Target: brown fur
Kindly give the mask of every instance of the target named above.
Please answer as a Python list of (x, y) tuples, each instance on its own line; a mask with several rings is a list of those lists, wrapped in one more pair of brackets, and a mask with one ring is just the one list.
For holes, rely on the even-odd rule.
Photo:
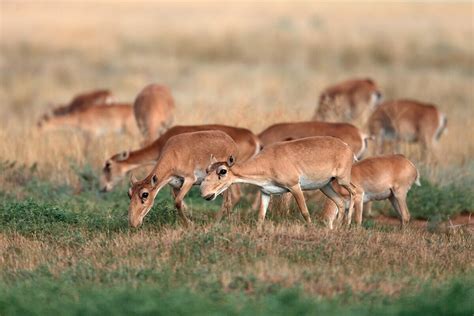
[(250, 130), (242, 128), (213, 124), (215, 125), (206, 125), (174, 126), (167, 131), (151, 144), (135, 151), (125, 152), (117, 154), (106, 160), (101, 178), (102, 186), (104, 191), (110, 191), (113, 187), (127, 172), (144, 165), (152, 163), (156, 163), (167, 141), (172, 137), (179, 134), (193, 132), (209, 130), (219, 130), (224, 132), (230, 136), (236, 143), (239, 151), (239, 160), (245, 161), (256, 154), (260, 148), (260, 144), (258, 138)]
[(38, 127), (42, 130), (75, 129), (94, 135), (99, 135), (110, 132), (132, 132), (136, 130), (136, 126), (134, 121), (132, 105), (128, 104), (112, 104), (110, 105), (100, 105), (86, 108), (82, 110), (55, 116), (44, 118), (39, 122)]
[[(420, 185), (419, 178), (419, 174), (414, 164), (402, 155), (386, 155), (388, 156), (371, 157), (358, 162), (352, 166), (351, 177), (351, 181), (355, 186), (354, 202), (356, 218), (356, 223), (360, 225), (362, 221), (363, 203), (375, 200), (389, 199), (396, 212), (399, 214), (402, 227), (410, 221), (410, 214), (406, 202), (406, 196), (413, 183)], [(324, 206), (323, 213), (323, 218), (331, 229), (333, 226), (333, 222), (337, 214), (336, 206), (332, 201), (327, 200)], [(345, 198), (349, 198), (349, 192), (334, 181), (332, 184), (336, 192)], [(348, 215), (350, 223), (352, 214), (352, 210), (350, 209)]]
[[(169, 184), (173, 187), (173, 191), (175, 196), (175, 205), (182, 220), (187, 224), (189, 221), (184, 212), (183, 200), (186, 195), (193, 185), (197, 185), (201, 183), (206, 173), (206, 168), (209, 164), (211, 155), (222, 160), (231, 155), (237, 155), (238, 151), (237, 146), (230, 136), (221, 131), (198, 131), (200, 132), (186, 133), (177, 135), (170, 138), (164, 147), (159, 159), (151, 173), (143, 181), (138, 181), (132, 180), (132, 185), (129, 191), (130, 200), (129, 213), (129, 222), (132, 227), (137, 227), (141, 225), (144, 217), (152, 207), (157, 194), (165, 185)], [(228, 200), (226, 197), (223, 207), (229, 207)], [(144, 198), (144, 193), (149, 196)]]
[(376, 137), (379, 152), (383, 151), (384, 144), (386, 140), (417, 142), (421, 144), (424, 149), (431, 149), (437, 145), (438, 140), (446, 126), (447, 121), (445, 115), (440, 112), (436, 106), (412, 100), (396, 100), (382, 103), (371, 115), (368, 122), (368, 126), (370, 134)]
[(317, 120), (337, 122), (350, 122), (358, 120), (372, 110), (381, 98), (381, 94), (376, 84), (373, 80), (367, 78), (365, 79), (353, 79), (344, 81), (327, 88), (320, 94), (318, 107), (312, 119)]
[(156, 84), (150, 84), (143, 89), (137, 96), (134, 103), (134, 112), (137, 125), (144, 138), (143, 145), (149, 144), (166, 131), (172, 124), (174, 117), (175, 104), (170, 90), (164, 86)]
[(302, 215), (307, 222), (311, 221), (302, 191), (319, 189), (336, 203), (339, 207), (343, 207), (343, 200), (330, 186), (331, 179), (335, 178), (339, 184), (351, 191), (350, 182), (350, 171), (353, 159), (353, 153), (347, 144), (334, 137), (310, 137), (297, 140), (277, 143), (264, 148), (259, 154), (245, 162), (233, 164), (233, 158), (225, 162), (218, 162), (211, 165), (208, 169), (208, 174), (201, 186), (201, 193), (203, 197), (209, 200), (214, 198), (234, 183), (247, 183), (259, 186), (262, 193), (259, 215), (259, 222), (263, 223), (268, 206), (270, 195), (290, 192), (296, 200)]
[(359, 159), (362, 156), (366, 148), (366, 137), (356, 126), (346, 123), (332, 123), (312, 121), (306, 122), (284, 123), (275, 124), (269, 127), (260, 133), (258, 136), (264, 147), (277, 142), (297, 139), (315, 136), (332, 136), (340, 139), (347, 143)]
[(91, 106), (102, 104), (109, 104), (113, 97), (111, 91), (103, 89), (104, 90), (95, 90), (83, 93), (77, 95), (71, 100), (69, 104), (62, 106), (53, 109), (53, 115), (61, 115), (74, 112), (83, 110)]

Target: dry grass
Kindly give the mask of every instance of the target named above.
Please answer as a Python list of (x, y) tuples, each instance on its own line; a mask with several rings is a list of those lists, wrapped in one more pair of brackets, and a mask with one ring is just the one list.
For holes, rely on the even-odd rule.
[(76, 2), (23, 3), (1, 2), (2, 25), (1, 49), (0, 126), (0, 157), (28, 164), (38, 163), (43, 176), (56, 180), (75, 181), (69, 167), (70, 160), (99, 166), (105, 158), (116, 151), (136, 147), (139, 139), (110, 137), (98, 140), (84, 157), (82, 137), (74, 135), (39, 135), (34, 128), (34, 122), (49, 104), (66, 101), (76, 92), (92, 88), (105, 87), (112, 89), (120, 99), (131, 101), (142, 86), (152, 81), (169, 84), (177, 100), (177, 124), (219, 123), (232, 124), (248, 127), (257, 132), (274, 122), (309, 119), (313, 114), (319, 91), (327, 85), (350, 76), (371, 76), (379, 82), (387, 98), (409, 97), (436, 103), (449, 117), (449, 132), (441, 141), (442, 168), (457, 166), (470, 170), (469, 162), (474, 155), (473, 137), (459, 137), (474, 134), (474, 127), (465, 120), (473, 116), (474, 92), (472, 88), (473, 79), (472, 16), (469, 4), (361, 4), (355, 5), (333, 4), (267, 5), (202, 3), (193, 5), (162, 3), (81, 4)]
[[(401, 289), (405, 290), (429, 280), (439, 282), (467, 272), (473, 268), (473, 245), (470, 235), (460, 232), (454, 235), (436, 235), (417, 228), (402, 231), (394, 230), (389, 233), (385, 231), (348, 230), (333, 232), (315, 227), (310, 227), (297, 223), (286, 222), (279, 224), (267, 223), (263, 231), (258, 231), (251, 225), (213, 224), (196, 227), (190, 230), (165, 228), (159, 231), (146, 229), (138, 232), (112, 236), (98, 233), (79, 246), (67, 246), (24, 237), (20, 235), (0, 235), (1, 254), (0, 263), (3, 273), (8, 272), (14, 275), (26, 270), (34, 271), (47, 264), (50, 273), (57, 276), (73, 267), (87, 266), (95, 272), (96, 279), (90, 281), (101, 283), (102, 274), (112, 273), (132, 267), (130, 280), (135, 270), (152, 270), (161, 271), (168, 267), (172, 276), (178, 278), (181, 273), (188, 275), (185, 286), (196, 290), (202, 282), (220, 282), (224, 290), (231, 290), (229, 285), (237, 279), (253, 276), (256, 282), (267, 284), (278, 284), (285, 287), (302, 286), (306, 293), (313, 295), (331, 296), (348, 289), (356, 293), (379, 292), (388, 295), (399, 294)], [(205, 266), (206, 277), (196, 277)], [(140, 284), (143, 280), (135, 279), (132, 284)]]

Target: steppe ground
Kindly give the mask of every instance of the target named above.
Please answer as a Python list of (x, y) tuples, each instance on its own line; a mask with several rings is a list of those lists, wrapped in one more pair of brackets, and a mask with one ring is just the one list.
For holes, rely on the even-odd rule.
[[(0, 314), (8, 314), (219, 314), (417, 314), (470, 315), (474, 312), (472, 224), (474, 172), (474, 9), (472, 3), (329, 3), (319, 4), (283, 2), (242, 3), (222, 2), (177, 3), (153, 2), (0, 1)], [(203, 201), (195, 190), (187, 200), (195, 225), (188, 230), (178, 224), (168, 192), (163, 192), (141, 230), (127, 228), (127, 180), (108, 195), (98, 194), (98, 176), (104, 159), (119, 151), (139, 147), (139, 135), (112, 135), (95, 140), (86, 149), (84, 137), (76, 132), (39, 133), (35, 128), (37, 119), (54, 104), (67, 102), (76, 92), (98, 88), (111, 88), (119, 100), (132, 102), (139, 89), (151, 82), (165, 83), (172, 89), (177, 105), (175, 124), (221, 123), (246, 127), (258, 132), (274, 122), (311, 119), (319, 92), (327, 85), (352, 76), (370, 76), (378, 82), (386, 98), (414, 98), (434, 103), (448, 116), (448, 133), (442, 136), (438, 153), (422, 158), (416, 146), (403, 146), (404, 151), (422, 171), (423, 185), (409, 193), (409, 204), (415, 223), (404, 230), (369, 217), (362, 228), (327, 230), (318, 224), (305, 226), (296, 210), (271, 212), (263, 231), (257, 231), (249, 200), (241, 202), (231, 217), (218, 224), (211, 219), (220, 204)], [(393, 216), (387, 203), (378, 203), (375, 212)], [(316, 219), (321, 202), (317, 197), (309, 203)]]

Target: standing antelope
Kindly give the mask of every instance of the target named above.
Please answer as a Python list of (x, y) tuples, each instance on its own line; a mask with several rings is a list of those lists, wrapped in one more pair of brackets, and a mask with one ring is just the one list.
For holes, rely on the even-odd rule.
[[(235, 157), (238, 151), (237, 146), (230, 136), (221, 131), (198, 131), (200, 132), (185, 133), (171, 137), (163, 148), (161, 155), (153, 170), (144, 180), (138, 181), (132, 177), (132, 185), (128, 193), (130, 198), (129, 215), (129, 222), (132, 227), (137, 227), (141, 225), (144, 218), (151, 208), (158, 193), (164, 186), (168, 184), (172, 186), (175, 199), (175, 203), (179, 216), (186, 225), (190, 222), (184, 213), (185, 207), (182, 201), (193, 185), (199, 185), (203, 180), (206, 175), (206, 168), (209, 164), (209, 160), (212, 155), (215, 159), (223, 160), (230, 156)], [(229, 193), (224, 199), (223, 208), (230, 208)]]
[[(371, 201), (389, 199), (393, 207), (399, 215), (402, 227), (408, 223), (410, 219), (410, 214), (406, 202), (406, 196), (414, 182), (419, 186), (419, 173), (413, 163), (402, 155), (397, 154), (384, 156), (372, 157), (359, 161), (352, 166), (351, 177), (351, 181), (355, 186), (354, 204), (356, 219), (356, 223), (360, 225), (362, 221), (363, 204)], [(333, 223), (337, 213), (336, 206), (332, 201), (327, 200), (323, 209), (323, 219), (331, 230), (333, 227)], [(335, 191), (346, 198), (349, 197), (349, 192), (334, 181), (332, 184)], [(348, 217), (347, 222), (351, 221), (352, 210), (350, 209), (348, 213)]]
[(332, 123), (313, 121), (308, 121), (306, 122), (282, 123), (272, 125), (260, 133), (258, 136), (264, 147), (277, 142), (293, 140), (307, 137), (318, 136), (332, 136), (340, 139), (349, 145), (349, 146), (359, 159), (363, 155), (367, 147), (367, 141), (368, 137), (352, 124), (346, 123)]
[(239, 151), (239, 161), (245, 161), (256, 154), (260, 148), (260, 143), (257, 137), (248, 129), (215, 124), (213, 125), (206, 125), (174, 126), (168, 130), (151, 144), (135, 151), (128, 151), (117, 154), (106, 160), (102, 171), (101, 184), (103, 191), (110, 191), (126, 173), (141, 166), (148, 164), (154, 164), (159, 158), (167, 141), (172, 137), (179, 134), (193, 132), (209, 130), (219, 130), (224, 132), (230, 136), (236, 143)]
[(344, 81), (329, 87), (322, 91), (319, 98), (319, 104), (312, 120), (333, 121), (350, 121), (359, 120), (373, 109), (380, 101), (382, 96), (376, 84), (373, 80), (368, 78), (364, 79), (358, 78)]
[(384, 145), (387, 140), (391, 140), (396, 142), (403, 141), (421, 143), (423, 150), (435, 148), (441, 135), (447, 124), (446, 116), (438, 110), (436, 106), (412, 100), (396, 100), (382, 103), (376, 109), (369, 118), (368, 127), (371, 135), (376, 136), (378, 151), (382, 153)]
[(136, 126), (134, 120), (132, 106), (129, 104), (113, 104), (109, 105), (101, 105), (88, 107), (80, 111), (76, 111), (59, 115), (55, 115), (50, 117), (43, 117), (38, 123), (38, 128), (44, 131), (49, 130), (68, 129), (66, 130), (76, 129), (86, 133), (88, 135), (93, 135), (98, 136), (106, 133), (113, 132), (121, 133), (124, 132), (132, 132), (136, 130)]
[(137, 125), (144, 138), (144, 145), (148, 144), (165, 132), (168, 127), (172, 125), (175, 107), (174, 100), (169, 89), (164, 86), (156, 84), (150, 84), (143, 89), (136, 97), (133, 108)]
[(313, 190), (320, 189), (328, 197), (335, 202), (341, 214), (344, 207), (343, 199), (331, 188), (330, 182), (333, 178), (350, 192), (354, 192), (350, 183), (350, 173), (354, 155), (349, 146), (339, 139), (332, 137), (310, 137), (292, 141), (276, 143), (264, 148), (260, 153), (245, 162), (234, 163), (235, 159), (231, 156), (224, 162), (218, 162), (211, 164), (208, 168), (208, 173), (201, 185), (201, 196), (208, 200), (212, 200), (225, 191), (232, 183), (248, 183), (260, 187), (261, 193), (261, 200), (258, 218), (260, 224), (263, 223), (271, 195), (289, 192), (293, 195), (306, 222), (310, 223), (311, 219), (305, 201), (303, 190)]

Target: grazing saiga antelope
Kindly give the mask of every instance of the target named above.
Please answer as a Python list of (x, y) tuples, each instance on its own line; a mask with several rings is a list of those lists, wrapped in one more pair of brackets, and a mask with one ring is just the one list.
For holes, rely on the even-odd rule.
[(143, 145), (146, 145), (150, 143), (166, 131), (167, 128), (171, 126), (174, 118), (174, 113), (175, 107), (174, 100), (169, 89), (164, 86), (156, 84), (150, 84), (143, 89), (136, 97), (133, 108), (137, 125), (144, 139)]
[(219, 130), (225, 132), (236, 142), (239, 153), (239, 160), (244, 161), (257, 154), (260, 148), (260, 143), (258, 138), (248, 129), (222, 125), (212, 124), (214, 125), (201, 125), (179, 126), (174, 126), (168, 130), (152, 143), (138, 150), (132, 151), (128, 151), (117, 154), (106, 160), (102, 171), (101, 182), (102, 191), (109, 191), (130, 171), (147, 164), (155, 164), (159, 158), (167, 141), (172, 137), (179, 134), (193, 132), (209, 130)]
[[(401, 154), (366, 158), (353, 164), (351, 174), (351, 182), (355, 185), (354, 204), (355, 209), (356, 223), (360, 225), (362, 222), (363, 204), (371, 201), (389, 199), (393, 207), (399, 216), (402, 227), (408, 223), (410, 219), (410, 214), (406, 202), (406, 196), (413, 183), (420, 185), (419, 178), (419, 172), (412, 162)], [(333, 229), (333, 223), (337, 213), (336, 205), (332, 201), (327, 200), (323, 209), (323, 219), (327, 224), (329, 228)], [(350, 193), (335, 181), (331, 184), (336, 192), (347, 199)], [(353, 210), (349, 209), (347, 221), (350, 223)], [(348, 205), (348, 200), (344, 203)]]
[(354, 154), (348, 145), (339, 139), (332, 137), (311, 137), (291, 141), (276, 143), (266, 147), (258, 154), (245, 162), (234, 163), (235, 159), (230, 155), (227, 161), (212, 163), (207, 170), (208, 174), (201, 184), (201, 196), (207, 200), (213, 200), (220, 194), (226, 191), (229, 186), (235, 183), (248, 183), (260, 187), (261, 195), (261, 200), (258, 218), (260, 225), (264, 221), (271, 195), (290, 192), (296, 200), (300, 211), (306, 222), (310, 223), (311, 219), (305, 201), (303, 191), (320, 189), (326, 196), (335, 202), (341, 214), (344, 209), (344, 200), (333, 189), (329, 183), (334, 179), (350, 192), (354, 192), (350, 182), (350, 175)]
[(436, 148), (439, 139), (447, 125), (447, 120), (445, 115), (438, 110), (436, 106), (412, 100), (395, 100), (382, 103), (377, 107), (370, 117), (368, 122), (368, 126), (370, 134), (376, 137), (379, 153), (382, 152), (386, 141), (394, 141), (398, 145), (399, 141), (417, 142), (422, 145), (423, 150), (432, 149)]
[(74, 112), (83, 110), (91, 106), (98, 105), (110, 104), (113, 100), (113, 96), (110, 90), (103, 89), (99, 90), (95, 90), (82, 93), (77, 95), (71, 100), (69, 104), (62, 106), (53, 109), (53, 115), (60, 115)]
[(380, 102), (382, 95), (374, 81), (368, 78), (363, 79), (357, 78), (355, 79), (347, 80), (334, 85), (327, 88), (320, 94), (318, 107), (313, 117), (313, 120), (329, 121), (336, 122), (351, 122), (357, 120), (366, 120), (362, 117), (366, 115)]
[(86, 108), (82, 110), (49, 117), (43, 117), (38, 123), (38, 128), (43, 131), (64, 129), (67, 130), (75, 129), (84, 132), (89, 135), (99, 136), (108, 133), (114, 132), (119, 133), (128, 132), (132, 133), (136, 131), (136, 127), (133, 115), (133, 110), (131, 104), (112, 104), (110, 105), (99, 105)]
[(367, 142), (368, 136), (362, 133), (358, 128), (351, 124), (347, 123), (333, 123), (313, 121), (308, 121), (306, 122), (282, 123), (272, 125), (263, 131), (258, 135), (263, 147), (264, 147), (277, 142), (293, 140), (307, 137), (318, 136), (332, 136), (340, 139), (347, 143), (352, 150), (359, 159), (364, 153), (367, 147)]
[[(158, 161), (152, 171), (144, 180), (138, 181), (132, 177), (132, 185), (128, 193), (130, 198), (129, 215), (129, 224), (133, 227), (137, 227), (141, 225), (144, 218), (151, 208), (158, 193), (164, 186), (168, 184), (172, 186), (175, 199), (175, 205), (178, 211), (179, 216), (186, 226), (190, 222), (184, 213), (185, 209), (183, 200), (193, 185), (199, 185), (203, 180), (206, 175), (206, 169), (209, 164), (210, 157), (215, 157), (216, 159), (223, 160), (230, 156), (235, 157), (238, 151), (236, 144), (230, 136), (221, 131), (200, 131), (198, 132), (186, 133), (177, 135), (170, 138), (164, 147)], [(223, 208), (230, 208), (230, 193), (224, 197)]]

